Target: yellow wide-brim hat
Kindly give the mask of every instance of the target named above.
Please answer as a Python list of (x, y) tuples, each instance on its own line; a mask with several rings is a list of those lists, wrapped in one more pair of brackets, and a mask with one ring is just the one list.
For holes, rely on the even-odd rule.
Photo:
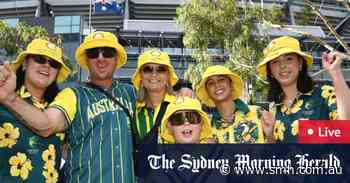
[(260, 77), (265, 78), (266, 78), (267, 74), (267, 69), (266, 67), (267, 63), (277, 58), (282, 55), (291, 53), (295, 53), (299, 55), (304, 58), (307, 64), (308, 68), (310, 68), (313, 62), (313, 60), (312, 56), (306, 53), (301, 51), (300, 42), (296, 39), (288, 36), (284, 36), (272, 40), (269, 44), (264, 50), (264, 58), (262, 62), (258, 64), (257, 68), (259, 73)]
[(59, 71), (57, 77), (56, 81), (57, 83), (61, 83), (68, 77), (71, 72), (71, 71), (68, 67), (63, 61), (63, 56), (62, 49), (55, 45), (55, 44), (43, 39), (35, 39), (29, 43), (25, 51), (21, 52), (17, 57), (15, 62), (11, 63), (16, 72), (17, 70), (20, 66), (21, 66), (28, 55), (40, 55), (48, 57), (61, 64), (62, 66)]
[(196, 99), (191, 98), (187, 97), (178, 97), (175, 101), (171, 102), (168, 106), (161, 123), (161, 137), (168, 143), (175, 143), (175, 139), (172, 133), (168, 127), (167, 129), (167, 125), (169, 117), (176, 112), (179, 111), (189, 110), (198, 112), (200, 115), (202, 120), (202, 124), (200, 137), (199, 141), (205, 143), (204, 140), (209, 138), (213, 138), (213, 134), (211, 125), (207, 114), (201, 109), (201, 105), (199, 101)]
[(243, 82), (240, 76), (234, 73), (224, 66), (220, 65), (217, 65), (213, 66), (209, 66), (204, 73), (202, 79), (199, 84), (196, 91), (196, 94), (202, 103), (210, 107), (215, 107), (215, 103), (214, 102), (209, 95), (206, 88), (206, 83), (211, 76), (220, 75), (224, 75), (230, 78), (231, 81), (232, 93), (233, 100), (239, 98), (242, 94), (243, 86)]
[(115, 48), (117, 53), (117, 57), (118, 61), (117, 62), (116, 69), (121, 68), (125, 63), (126, 65), (127, 58), (127, 54), (124, 48), (118, 41), (117, 37), (111, 33), (107, 32), (98, 31), (90, 34), (85, 38), (83, 43), (79, 46), (75, 53), (75, 57), (79, 65), (84, 69), (88, 69), (87, 65), (87, 61), (86, 50), (88, 49), (100, 47), (108, 47)]
[(132, 82), (134, 86), (138, 89), (140, 88), (141, 82), (141, 70), (143, 66), (143, 65), (151, 63), (155, 64), (166, 65), (168, 69), (169, 79), (171, 86), (175, 85), (178, 79), (178, 78), (174, 69), (172, 65), (171, 64), (169, 55), (165, 52), (161, 51), (157, 49), (152, 49), (147, 51), (146, 51), (139, 56), (138, 59), (137, 69), (136, 70), (132, 77)]

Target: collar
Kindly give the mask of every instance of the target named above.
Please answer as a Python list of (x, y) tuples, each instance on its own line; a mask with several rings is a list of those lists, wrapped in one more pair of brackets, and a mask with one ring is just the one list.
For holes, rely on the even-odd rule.
[(43, 109), (47, 107), (48, 105), (49, 104), (45, 101), (41, 101), (32, 96), (31, 94), (23, 84), (20, 89), (17, 92), (17, 93), (21, 98), (31, 101), (33, 105), (41, 109)]
[[(176, 98), (175, 96), (167, 93), (166, 94), (163, 100), (164, 101), (169, 102), (169, 103), (175, 100)], [(146, 106), (146, 102), (145, 101), (139, 102), (137, 100), (136, 104), (136, 108), (141, 108)]]
[[(245, 103), (240, 99), (235, 99), (232, 104), (236, 107), (235, 108), (234, 114), (238, 112), (243, 112), (241, 113), (246, 114), (250, 112), (248, 105)], [(213, 118), (216, 119), (216, 118), (218, 119), (222, 118), (220, 116), (220, 114), (217, 108), (213, 108)]]

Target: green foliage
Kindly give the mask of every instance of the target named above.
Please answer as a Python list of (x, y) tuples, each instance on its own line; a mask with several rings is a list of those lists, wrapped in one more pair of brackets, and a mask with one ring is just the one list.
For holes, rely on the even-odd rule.
[(304, 6), (301, 12), (302, 13), (299, 13), (297, 17), (296, 22), (298, 25), (309, 25), (312, 20), (313, 20), (315, 15), (314, 14), (312, 8), (309, 6)]
[(40, 37), (47, 37), (48, 33), (47, 32), (44, 28), (37, 26), (29, 26), (24, 23), (20, 22), (18, 23), (16, 27), (12, 27), (10, 26), (5, 22), (0, 20), (0, 47), (4, 49), (6, 52), (6, 56), (10, 57), (16, 55), (24, 49), (25, 47), (32, 39)]
[[(267, 9), (263, 9), (259, 6), (254, 5), (249, 3), (243, 4), (239, 0), (240, 6), (233, 0), (192, 0), (177, 9), (177, 22), (183, 25), (185, 34), (183, 41), (186, 48), (194, 48), (193, 57), (197, 61), (196, 65), (190, 66), (185, 74), (185, 78), (191, 80), (195, 89), (203, 72), (212, 62), (213, 58), (225, 58), (226, 62), (225, 65), (241, 76), (243, 80), (249, 80), (255, 83), (256, 79), (250, 76), (257, 75), (256, 66), (263, 56), (263, 50), (268, 40), (263, 36), (257, 36), (256, 24), (263, 21), (264, 19), (274, 23), (280, 23), (282, 12), (279, 8), (274, 7)], [(218, 54), (208, 54), (211, 48), (218, 49), (223, 49), (224, 51)]]
[[(12, 59), (25, 49), (29, 42), (36, 38), (40, 38), (48, 40), (54, 43), (62, 48), (62, 43), (63, 39), (60, 37), (49, 37), (47, 32), (45, 28), (38, 26), (29, 26), (22, 22), (20, 22), (14, 27), (9, 26), (5, 21), (0, 21), (0, 48), (3, 48), (8, 59)], [(72, 75), (76, 74), (77, 70), (74, 66), (70, 64), (70, 59), (64, 55), (63, 60), (68, 67), (73, 71)]]

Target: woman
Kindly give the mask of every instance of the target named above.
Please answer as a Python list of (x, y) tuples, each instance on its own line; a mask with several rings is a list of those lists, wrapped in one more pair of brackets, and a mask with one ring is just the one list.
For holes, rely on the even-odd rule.
[[(170, 58), (167, 53), (154, 49), (142, 53), (138, 59), (138, 66), (132, 78), (132, 82), (138, 91), (138, 95), (136, 107), (137, 112), (136, 115), (136, 134), (133, 135), (138, 143), (146, 137), (146, 135), (151, 133), (154, 126), (161, 127), (160, 123), (168, 104), (176, 99), (171, 88), (176, 84), (178, 79), (173, 67), (170, 62)], [(150, 141), (159, 141), (158, 135), (158, 130), (152, 132), (157, 140), (154, 139)], [(148, 142), (146, 143), (156, 143), (158, 142)]]
[(194, 99), (187, 97), (178, 97), (175, 102), (170, 103), (168, 108), (162, 121), (162, 128), (161, 137), (164, 142), (172, 143), (189, 144), (207, 143), (206, 139), (209, 139), (213, 137), (211, 126), (207, 115), (201, 108), (200, 102), (196, 99)]
[(350, 94), (340, 68), (341, 60), (345, 56), (337, 52), (332, 52), (328, 54), (323, 54), (322, 59), (323, 65), (330, 75), (333, 81), (334, 86), (316, 84), (308, 74), (307, 70), (312, 66), (313, 59), (311, 55), (301, 51), (298, 40), (291, 37), (284, 36), (273, 40), (264, 51), (264, 60), (258, 66), (260, 76), (266, 77), (269, 82), (268, 101), (274, 103), (275, 116), (269, 115), (263, 115), (267, 118), (276, 117), (276, 123), (263, 123), (264, 131), (271, 140), (274, 141), (289, 143), (297, 143), (299, 120), (302, 119), (327, 120), (340, 119), (349, 119), (349, 106), (344, 99), (349, 98)]
[(212, 120), (211, 123), (214, 129), (214, 134), (219, 144), (220, 143), (260, 143), (264, 142), (263, 132), (258, 117), (257, 106), (249, 106), (239, 99), (241, 95), (243, 86), (242, 80), (239, 76), (232, 72), (224, 66), (217, 65), (208, 67), (204, 73), (203, 77), (198, 86), (196, 93), (197, 97), (201, 100), (202, 103), (211, 108), (209, 112), (212, 116)]
[[(36, 183), (39, 182), (57, 182), (61, 156), (61, 135), (53, 135), (47, 138), (43, 138), (30, 129), (20, 123), (21, 118), (4, 107), (0, 105), (0, 176), (2, 181), (7, 182), (21, 182), (23, 181)], [(29, 103), (41, 109), (45, 109), (54, 98), (58, 92), (57, 83), (61, 83), (67, 78), (70, 73), (69, 69), (64, 63), (62, 59), (62, 50), (54, 44), (46, 40), (40, 39), (34, 39), (28, 46), (26, 50), (20, 53), (13, 65), (17, 78), (17, 94)], [(6, 63), (5, 66), (8, 71), (12, 68)]]

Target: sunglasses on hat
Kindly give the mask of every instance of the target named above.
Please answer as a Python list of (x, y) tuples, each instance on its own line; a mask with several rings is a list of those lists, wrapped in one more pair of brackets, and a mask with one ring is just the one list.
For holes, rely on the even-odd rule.
[(172, 126), (179, 126), (185, 124), (186, 121), (190, 123), (191, 124), (199, 124), (201, 121), (201, 115), (194, 111), (186, 112), (177, 112), (173, 114), (169, 117), (169, 121)]
[(35, 63), (39, 64), (43, 65), (41, 64), (46, 64), (48, 62), (51, 67), (55, 69), (59, 69), (61, 66), (61, 64), (60, 63), (56, 61), (45, 57), (41, 55), (31, 55), (28, 57), (33, 59)]
[(150, 74), (155, 72), (158, 73), (164, 73), (168, 71), (167, 67), (165, 66), (154, 66), (156, 67), (149, 66), (145, 66), (142, 68), (142, 72), (146, 74)]
[(103, 57), (107, 58), (111, 58), (115, 57), (117, 53), (116, 52), (115, 48), (107, 47), (98, 47), (96, 48), (87, 49), (86, 52), (86, 56), (90, 59), (94, 59), (98, 57), (100, 53), (102, 53)]

